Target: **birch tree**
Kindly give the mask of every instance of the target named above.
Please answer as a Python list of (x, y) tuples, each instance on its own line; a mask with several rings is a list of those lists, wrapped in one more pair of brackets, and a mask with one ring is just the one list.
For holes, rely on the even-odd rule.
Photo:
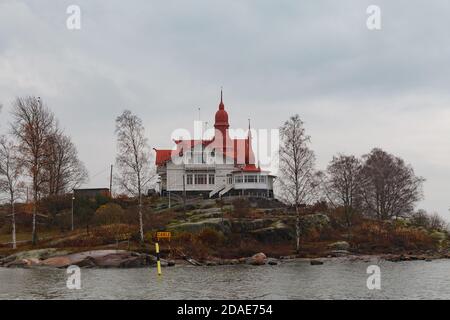
[(0, 191), (8, 194), (10, 206), (12, 233), (12, 246), (15, 250), (17, 246), (16, 237), (15, 204), (16, 200), (19, 198), (21, 189), (23, 188), (23, 182), (21, 181), (22, 173), (22, 166), (19, 157), (17, 147), (14, 143), (3, 136), (0, 139)]
[(33, 196), (32, 233), (32, 243), (34, 246), (37, 242), (37, 230), (36, 225), (37, 209), (40, 193), (45, 182), (45, 166), (49, 158), (48, 151), (48, 145), (51, 134), (55, 131), (55, 123), (54, 116), (50, 110), (44, 106), (40, 97), (31, 97), (17, 98), (13, 104), (11, 130), (12, 134), (16, 137), (21, 158), (31, 181)]
[(126, 192), (134, 196), (138, 199), (138, 208), (140, 236), (141, 242), (144, 242), (143, 217), (142, 208), (142, 196), (145, 188), (154, 176), (152, 172), (151, 163), (151, 153), (148, 141), (145, 137), (145, 130), (141, 119), (127, 110), (116, 118), (116, 124), (117, 146), (118, 152), (116, 158), (116, 162), (119, 173), (116, 178), (120, 188)]
[(314, 168), (315, 164), (315, 156), (313, 151), (309, 148), (310, 138), (306, 133), (303, 122), (298, 115), (294, 115), (287, 120), (280, 129), (279, 174), (278, 182), (281, 190), (281, 198), (286, 202), (294, 206), (296, 214), (296, 249), (299, 250), (300, 244), (299, 207), (309, 203), (316, 199), (318, 187), (317, 175)]

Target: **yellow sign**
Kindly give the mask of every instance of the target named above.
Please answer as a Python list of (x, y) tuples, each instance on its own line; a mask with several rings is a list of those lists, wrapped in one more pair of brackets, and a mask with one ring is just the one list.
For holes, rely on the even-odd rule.
[(158, 241), (160, 239), (170, 239), (171, 237), (171, 232), (157, 232), (157, 237)]

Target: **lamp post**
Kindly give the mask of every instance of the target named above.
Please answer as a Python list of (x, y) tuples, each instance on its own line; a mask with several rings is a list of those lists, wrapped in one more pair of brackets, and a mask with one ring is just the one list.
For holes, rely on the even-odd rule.
[(74, 203), (75, 197), (73, 193), (72, 195), (72, 202), (71, 217), (71, 231), (74, 231)]

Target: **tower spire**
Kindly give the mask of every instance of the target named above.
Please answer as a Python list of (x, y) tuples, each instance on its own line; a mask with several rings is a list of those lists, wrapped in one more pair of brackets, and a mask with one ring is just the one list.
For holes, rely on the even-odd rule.
[(223, 88), (221, 87), (220, 99), (219, 110), (224, 110), (223, 95)]

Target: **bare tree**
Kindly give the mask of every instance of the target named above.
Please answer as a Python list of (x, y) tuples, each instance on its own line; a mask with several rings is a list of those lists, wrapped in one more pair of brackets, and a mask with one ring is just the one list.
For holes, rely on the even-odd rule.
[(138, 208), (140, 232), (141, 241), (144, 242), (142, 203), (142, 195), (145, 187), (151, 180), (154, 176), (151, 166), (151, 154), (148, 142), (144, 135), (145, 130), (141, 119), (127, 110), (116, 118), (116, 128), (118, 153), (116, 157), (116, 162), (119, 172), (117, 179), (119, 185), (124, 191), (138, 198)]
[(11, 131), (18, 141), (19, 150), (21, 157), (31, 179), (33, 195), (32, 241), (34, 246), (37, 242), (37, 231), (36, 226), (37, 206), (40, 193), (45, 181), (44, 169), (48, 159), (48, 148), (49, 138), (55, 129), (55, 123), (54, 116), (48, 108), (44, 106), (39, 97), (27, 97), (23, 98), (17, 98), (13, 105), (12, 115), (14, 120), (11, 124)]
[(19, 198), (21, 189), (23, 188), (23, 182), (21, 181), (22, 171), (22, 165), (18, 153), (17, 146), (14, 145), (12, 141), (8, 140), (2, 135), (0, 138), (0, 192), (4, 192), (8, 193), (11, 211), (12, 241), (13, 250), (17, 248), (16, 238), (15, 205), (16, 200)]
[(351, 226), (352, 217), (360, 199), (361, 185), (361, 179), (360, 175), (362, 166), (361, 160), (352, 155), (351, 156), (339, 154), (338, 156), (334, 156), (327, 169), (322, 184), (325, 195), (332, 206), (343, 208), (347, 226)]
[(296, 233), (297, 237), (296, 246), (298, 252), (300, 243), (299, 209), (301, 205), (307, 204), (316, 199), (317, 193), (317, 176), (314, 168), (315, 164), (315, 158), (314, 153), (309, 147), (310, 137), (306, 135), (302, 120), (300, 119), (299, 115), (294, 115), (287, 121), (283, 125), (280, 129), (280, 136), (279, 173), (280, 173), (278, 181), (281, 191), (281, 198), (286, 202), (294, 206), (296, 211)]
[(88, 173), (83, 163), (79, 160), (77, 150), (70, 138), (59, 131), (57, 131), (50, 135), (46, 146), (47, 148), (48, 158), (44, 168), (46, 194), (51, 196), (65, 194), (78, 187), (88, 179)]
[(365, 211), (368, 215), (373, 216), (380, 220), (384, 220), (410, 214), (414, 209), (415, 204), (423, 198), (422, 189), (422, 185), (425, 179), (416, 176), (413, 169), (410, 165), (406, 165), (403, 160), (380, 149), (376, 148), (363, 157), (364, 161), (361, 172), (362, 182), (362, 193)]

